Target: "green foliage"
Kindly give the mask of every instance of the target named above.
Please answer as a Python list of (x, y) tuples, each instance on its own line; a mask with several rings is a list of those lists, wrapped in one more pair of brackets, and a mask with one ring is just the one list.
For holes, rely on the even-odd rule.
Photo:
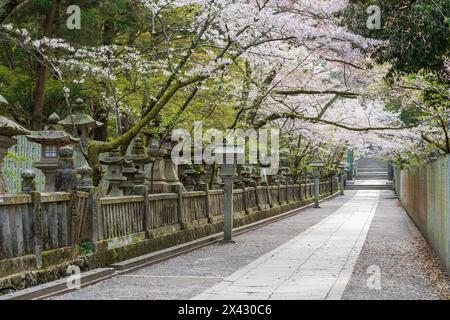
[[(6, 167), (2, 170), (4, 170), (4, 175), (8, 177), (14, 184), (20, 184), (21, 180), (20, 172), (17, 171), (8, 167)], [(30, 160), (28, 157), (18, 155), (12, 152), (8, 152), (5, 157), (5, 159), (6, 159), (13, 163), (17, 165), (27, 162)]]
[[(401, 0), (378, 0), (376, 1), (353, 1), (343, 14), (345, 24), (355, 32), (364, 36), (380, 40), (389, 41), (384, 45), (380, 46), (372, 55), (378, 63), (391, 63), (391, 75), (416, 73), (422, 70), (435, 73), (441, 73), (443, 69), (445, 58), (449, 56), (450, 40), (449, 18), (450, 14), (450, 0), (423, 0), (419, 1)], [(366, 25), (368, 17), (366, 10), (369, 5), (377, 5), (381, 8), (382, 26), (381, 30), (369, 30)]]
[(78, 250), (79, 254), (83, 255), (87, 255), (93, 253), (92, 248), (85, 244), (78, 244)]

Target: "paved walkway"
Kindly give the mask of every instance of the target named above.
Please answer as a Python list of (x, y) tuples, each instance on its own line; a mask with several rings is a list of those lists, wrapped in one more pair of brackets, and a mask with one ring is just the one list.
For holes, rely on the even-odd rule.
[[(438, 299), (448, 298), (450, 292), (443, 274), (439, 271), (437, 262), (415, 227), (394, 199), (391, 191), (349, 191), (345, 195), (323, 203), (321, 209), (313, 209), (236, 237), (234, 244), (215, 244), (136, 271), (130, 274), (116, 277), (72, 293), (56, 298), (63, 299), (356, 299), (382, 298), (387, 299), (415, 299), (419, 298)], [(379, 280), (381, 287), (368, 286), (368, 267), (380, 272)]]
[(380, 191), (359, 191), (353, 198), (328, 217), (308, 230), (272, 251), (264, 255), (245, 267), (236, 272), (215, 287), (196, 297), (201, 300), (212, 299), (292, 299), (340, 299), (350, 278), (357, 259), (364, 242), (378, 203)]

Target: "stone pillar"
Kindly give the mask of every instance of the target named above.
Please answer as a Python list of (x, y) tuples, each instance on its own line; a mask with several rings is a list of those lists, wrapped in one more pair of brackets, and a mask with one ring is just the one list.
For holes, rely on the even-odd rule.
[(178, 168), (176, 164), (174, 163), (170, 157), (165, 157), (164, 162), (164, 174), (165, 180), (168, 186), (168, 190), (171, 192), (175, 190), (177, 190), (177, 186), (180, 186), (183, 190), (184, 188), (183, 184), (180, 181), (178, 175)]
[(38, 192), (31, 192), (32, 209), (34, 216), (34, 240), (35, 248), (34, 253), (36, 256), (36, 263), (38, 268), (42, 268), (42, 262), (43, 240), (43, 216), (42, 207), (41, 194)]
[(232, 242), (233, 217), (233, 178), (235, 169), (233, 165), (225, 165), (222, 173), (224, 180), (224, 237), (223, 242)]
[(315, 178), (314, 189), (314, 208), (320, 208), (319, 204), (320, 186), (320, 176), (316, 176)]
[(56, 172), (55, 183), (55, 191), (60, 192), (66, 192), (71, 193), (77, 189), (77, 182), (76, 173), (74, 167), (74, 161), (73, 159), (74, 151), (72, 147), (63, 147), (59, 149), (58, 168)]
[(164, 166), (164, 161), (162, 158), (158, 158), (153, 162), (152, 169), (152, 181), (150, 182), (151, 186), (151, 193), (166, 193), (170, 192), (169, 184), (166, 182)]

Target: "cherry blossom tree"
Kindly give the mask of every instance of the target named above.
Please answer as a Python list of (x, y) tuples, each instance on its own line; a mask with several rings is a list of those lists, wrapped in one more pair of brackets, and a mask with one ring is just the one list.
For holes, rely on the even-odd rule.
[[(67, 101), (71, 98), (70, 85), (83, 86), (87, 83), (103, 83), (105, 104), (109, 105), (116, 117), (116, 135), (104, 143), (92, 142), (85, 151), (89, 163), (94, 170), (94, 179), (97, 184), (101, 178), (101, 169), (98, 160), (100, 154), (118, 148), (125, 152), (128, 145), (156, 116), (175, 105), (183, 112), (204, 90), (210, 90), (212, 83), (227, 81), (228, 100), (223, 100), (223, 105), (231, 104), (235, 111), (235, 118), (229, 127), (250, 126), (260, 127), (278, 121), (292, 121), (306, 137), (310, 131), (330, 143), (340, 143), (344, 146), (361, 139), (354, 139), (358, 132), (369, 137), (371, 130), (389, 130), (402, 127), (397, 114), (383, 111), (383, 105), (376, 101), (367, 101), (364, 90), (380, 77), (367, 67), (370, 62), (364, 52), (379, 42), (355, 35), (340, 26), (336, 14), (346, 7), (347, 1), (332, 1), (248, 0), (220, 0), (216, 1), (198, 0), (177, 0), (173, 1), (135, 0), (134, 5), (149, 19), (151, 28), (142, 32), (136, 42), (140, 42), (140, 46), (112, 45), (79, 48), (62, 39), (48, 38), (32, 39), (22, 30), (18, 32), (22, 42), (46, 62), (64, 85)], [(121, 129), (118, 114), (123, 110), (131, 113), (130, 103), (140, 104), (141, 110), (136, 114), (134, 123), (127, 131)], [(157, 29), (165, 39), (155, 46), (152, 42)], [(59, 55), (48, 55), (49, 50), (57, 51)], [(3, 26), (1, 30), (6, 32), (13, 26)], [(121, 85), (124, 78), (128, 86)], [(180, 17), (175, 23), (173, 17)]]

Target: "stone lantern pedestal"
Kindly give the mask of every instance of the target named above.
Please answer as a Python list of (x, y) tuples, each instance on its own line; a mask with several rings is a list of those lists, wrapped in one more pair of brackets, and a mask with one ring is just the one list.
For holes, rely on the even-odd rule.
[(170, 192), (175, 192), (181, 188), (182, 191), (186, 191), (178, 176), (178, 166), (172, 161), (171, 154), (173, 148), (176, 142), (172, 142), (170, 135), (164, 143), (164, 148), (166, 152), (164, 159), (164, 172), (165, 180), (168, 185)]
[(168, 152), (159, 145), (159, 141), (155, 142), (157, 138), (154, 135), (150, 141), (150, 147), (149, 154), (154, 160), (152, 167), (152, 175), (151, 180), (147, 183), (151, 193), (169, 193), (170, 189), (169, 185), (166, 180), (164, 166), (164, 162), (165, 162), (164, 158)]
[(109, 197), (120, 197), (124, 195), (120, 187), (122, 183), (127, 179), (122, 176), (122, 166), (124, 163), (124, 158), (120, 154), (119, 150), (115, 150), (110, 152), (108, 156), (100, 160), (100, 164), (107, 165), (107, 174), (106, 179), (109, 181), (108, 194)]

